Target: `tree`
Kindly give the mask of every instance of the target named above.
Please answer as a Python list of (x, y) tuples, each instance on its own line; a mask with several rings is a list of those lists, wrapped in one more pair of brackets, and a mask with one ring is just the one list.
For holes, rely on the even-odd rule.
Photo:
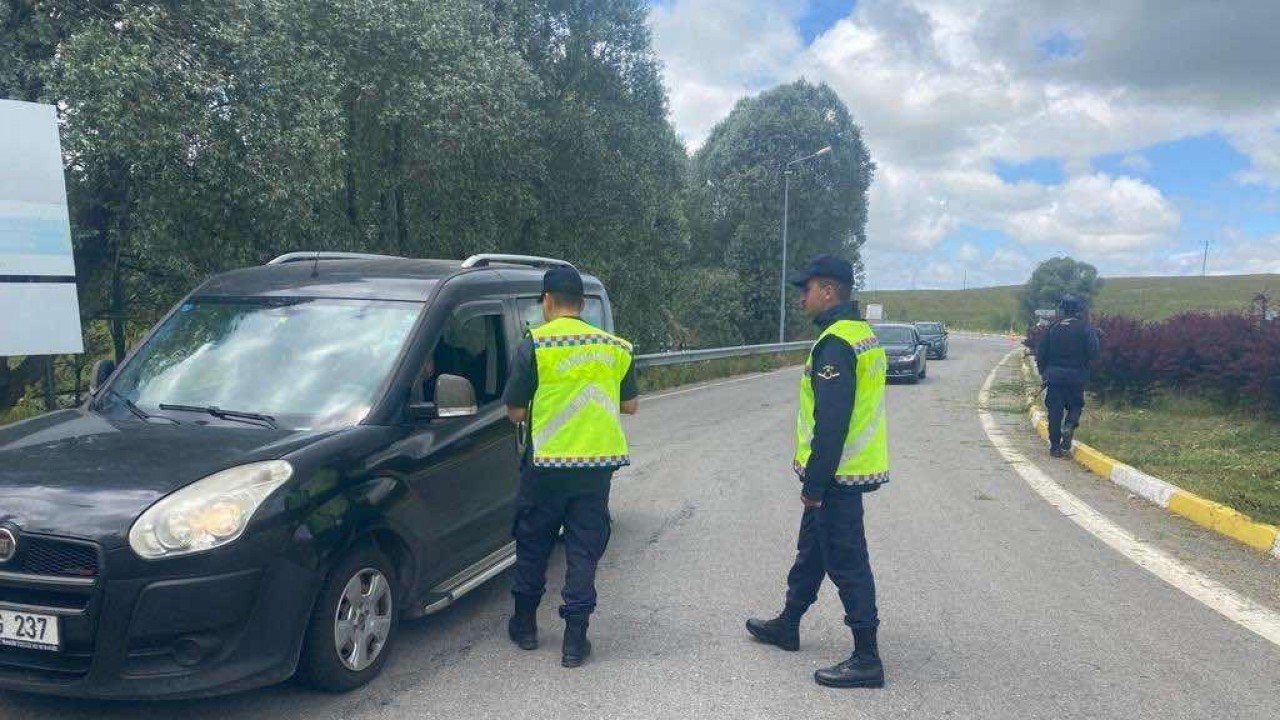
[(1089, 305), (1103, 285), (1103, 280), (1098, 277), (1096, 268), (1088, 263), (1077, 261), (1069, 257), (1060, 257), (1042, 261), (1021, 291), (1019, 299), (1020, 318), (1026, 324), (1033, 323), (1036, 309), (1055, 308), (1063, 295), (1073, 294)]
[[(783, 169), (789, 161), (803, 157), (829, 145), (832, 153), (795, 167), (790, 183), (787, 267), (793, 269), (815, 253), (832, 253), (849, 259), (861, 275), (860, 249), (866, 240), (867, 193), (875, 168), (848, 109), (830, 87), (801, 80), (740, 101), (727, 118), (717, 125), (693, 159), (687, 211), (690, 227), (690, 259), (698, 265), (727, 267), (736, 273), (743, 312), (740, 334), (748, 342), (770, 341), (778, 323), (783, 197)], [(789, 324), (799, 326), (798, 313), (789, 302)]]
[(670, 328), (667, 307), (684, 243), (685, 225), (680, 211), (687, 157), (668, 120), (665, 90), (646, 21), (649, 6), (639, 0), (539, 0), (526, 3), (494, 2), (512, 23), (525, 60), (541, 82), (534, 104), (537, 115), (532, 142), (544, 164), (530, 191), (538, 204), (507, 247), (571, 258), (579, 267), (600, 276), (610, 290), (620, 331), (645, 349), (667, 343)]
[[(336, 249), (453, 258), (497, 250), (562, 256), (606, 281), (620, 329), (644, 349), (666, 343), (673, 327), (669, 305), (687, 242), (681, 204), (688, 157), (666, 118), (666, 97), (646, 22), (648, 5), (641, 0), (451, 0), (45, 0), (0, 0), (0, 97), (51, 103), (60, 108), (72, 231), (88, 355), (118, 357), (180, 296), (212, 273), (259, 263), (290, 249)], [(34, 358), (0, 365), (0, 415), (40, 376)]]

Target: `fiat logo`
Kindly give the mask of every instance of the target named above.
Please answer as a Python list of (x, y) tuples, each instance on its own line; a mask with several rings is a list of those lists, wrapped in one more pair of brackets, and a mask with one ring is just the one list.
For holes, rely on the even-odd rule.
[(17, 540), (14, 534), (8, 528), (0, 528), (0, 563), (7, 563), (15, 556), (17, 548)]

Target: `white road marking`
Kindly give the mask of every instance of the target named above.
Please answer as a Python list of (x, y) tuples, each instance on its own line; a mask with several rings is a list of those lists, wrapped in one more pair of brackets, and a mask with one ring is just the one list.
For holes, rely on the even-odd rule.
[(1218, 613), (1280, 647), (1280, 614), (1232, 590), (1179, 561), (1156, 547), (1144, 543), (1059, 485), (1015, 448), (1011, 441), (998, 426), (988, 410), (990, 390), (997, 373), (1020, 349), (1015, 349), (1005, 356), (987, 377), (979, 395), (979, 416), (985, 432), (996, 449), (1021, 477), (1040, 495), (1079, 526), (1144, 569)]

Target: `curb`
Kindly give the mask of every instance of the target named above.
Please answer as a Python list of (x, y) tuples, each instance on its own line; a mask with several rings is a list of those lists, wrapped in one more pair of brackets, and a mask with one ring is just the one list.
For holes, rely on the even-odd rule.
[[(1258, 522), (1228, 506), (1206, 499), (1116, 460), (1088, 445), (1075, 440), (1072, 450), (1073, 459), (1094, 473), (1167, 510), (1199, 525), (1280, 559), (1280, 527)], [(1042, 439), (1048, 440), (1047, 414), (1039, 406), (1039, 394), (1027, 387), (1026, 405), (1032, 424)], [(1022, 358), (1022, 370), (1024, 381), (1035, 378), (1036, 374), (1024, 354)]]

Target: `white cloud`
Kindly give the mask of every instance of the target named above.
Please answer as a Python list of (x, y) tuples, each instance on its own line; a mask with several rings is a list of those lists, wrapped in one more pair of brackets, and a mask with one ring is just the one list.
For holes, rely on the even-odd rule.
[[(878, 166), (872, 193), (866, 253), (869, 281), (903, 287), (914, 277), (950, 278), (955, 273), (933, 266), (941, 244), (964, 225), (1000, 231), (1014, 240), (1001, 257), (988, 256), (984, 272), (991, 282), (1022, 282), (1036, 259), (1053, 252), (1071, 252), (1097, 264), (1105, 275), (1149, 271), (1177, 251), (1180, 216), (1175, 206), (1146, 180), (1096, 173), (1089, 162), (1099, 154), (1126, 153), (1122, 166), (1142, 175), (1151, 169), (1140, 148), (1210, 132), (1223, 132), (1253, 165), (1239, 180), (1280, 189), (1280, 75), (1264, 71), (1280, 62), (1280, 43), (1252, 41), (1274, 34), (1280, 2), (1233, 3), (1232, 13), (1195, 3), (1153, 3), (1125, 0), (1085, 7), (1067, 0), (864, 0), (805, 49), (789, 25), (800, 3), (759, 0), (679, 0), (654, 12), (655, 45), (666, 64), (675, 123), (690, 143), (696, 145), (737, 99), (767, 86), (801, 77), (829, 83), (849, 106)], [(1060, 158), (1067, 178), (1057, 186), (1004, 182), (993, 172), (996, 160), (1018, 162), (1044, 157)], [(1073, 51), (1046, 56), (1045, 39), (1067, 37)], [(1242, 259), (1234, 267), (1255, 267)]]
[(1273, 188), (1280, 188), (1280, 124), (1274, 127), (1265, 127), (1236, 133), (1232, 138), (1233, 145), (1251, 160), (1251, 168), (1240, 175), (1239, 180), (1244, 183), (1264, 185)]
[(699, 146), (712, 127), (726, 116), (739, 99), (773, 85), (790, 74), (789, 66), (804, 50), (804, 44), (793, 22), (804, 9), (804, 3), (797, 0), (678, 0), (668, 5), (652, 7), (649, 18), (655, 49), (664, 64), (664, 76), (670, 96), (673, 120), (679, 133), (691, 148)]
[(1123, 167), (1139, 173), (1146, 173), (1150, 171), (1151, 167), (1150, 161), (1143, 155), (1139, 153), (1131, 153), (1124, 156), (1120, 162)]
[[(1234, 274), (1280, 274), (1280, 234), (1261, 237), (1252, 237), (1234, 227), (1227, 227), (1220, 237), (1209, 243), (1207, 268), (1209, 275)], [(1159, 264), (1160, 271), (1172, 274), (1199, 274), (1205, 266), (1203, 248), (1171, 254)], [(1269, 288), (1274, 292), (1279, 289), (1273, 286)]]
[(1178, 228), (1180, 218), (1176, 209), (1155, 188), (1129, 177), (1113, 178), (1103, 174), (1077, 177), (1045, 193), (1040, 202), (1020, 210), (1007, 217), (1002, 227), (1008, 234), (1026, 245), (1041, 244), (1065, 246), (1086, 257), (1115, 255), (1158, 245)]

